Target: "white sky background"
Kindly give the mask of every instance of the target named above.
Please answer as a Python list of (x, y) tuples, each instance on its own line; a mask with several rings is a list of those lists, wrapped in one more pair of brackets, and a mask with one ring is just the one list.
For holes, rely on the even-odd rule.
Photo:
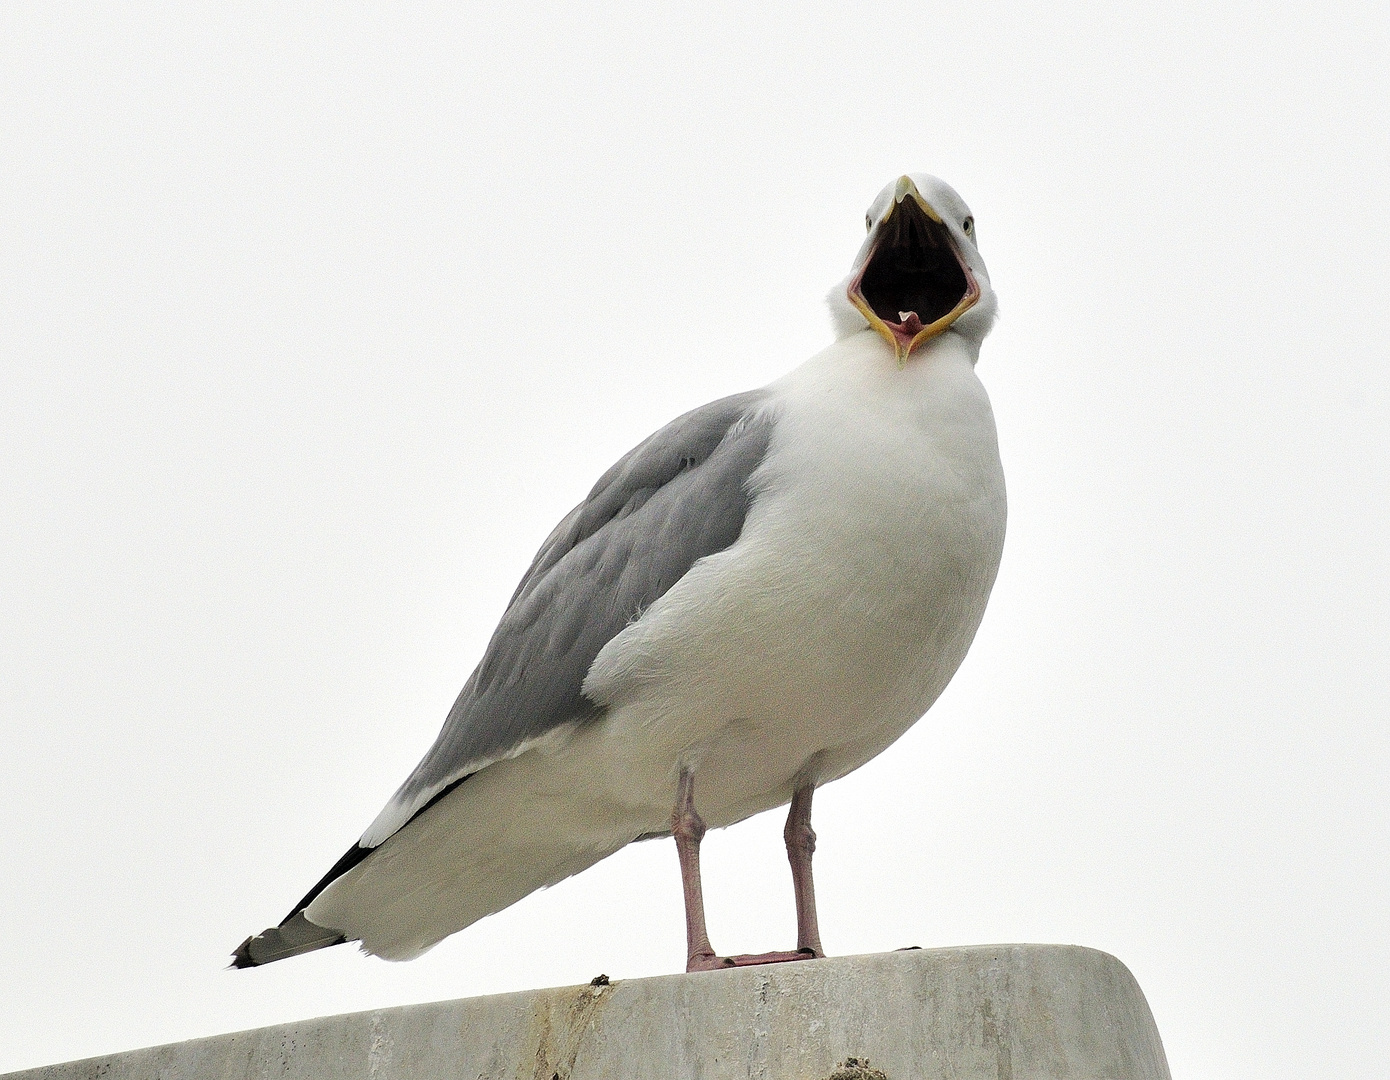
[[(858, 249), (869, 199), (903, 170), (936, 172), (971, 202), (1003, 313), (978, 366), (996, 410), (1012, 506), (1003, 568), (976, 646), (942, 701), (899, 745), (817, 797), (817, 884), (831, 952), (1013, 941), (1081, 943), (1116, 953), (1146, 989), (1177, 1077), (1348, 1077), (1381, 1059), (1390, 982), (1386, 798), (1387, 482), (1390, 19), (1378, 5), (1206, 5), (1117, 13), (1113, 5), (869, 5), (790, 14), (728, 6), (675, 17), (632, 6), (128, 7), (6, 4), (0, 35), (0, 684), (5, 854), (0, 890), (0, 1071), (338, 1011), (681, 969), (684, 945), (676, 857), (670, 843), (641, 844), (399, 966), (339, 948), (247, 973), (222, 970), (234, 945), (280, 917), (360, 833), (428, 745), (540, 540), (615, 457), (682, 410), (777, 377), (830, 340), (822, 299)], [(791, 946), (795, 919), (776, 813), (709, 837), (704, 860), (712, 936), (724, 952)]]

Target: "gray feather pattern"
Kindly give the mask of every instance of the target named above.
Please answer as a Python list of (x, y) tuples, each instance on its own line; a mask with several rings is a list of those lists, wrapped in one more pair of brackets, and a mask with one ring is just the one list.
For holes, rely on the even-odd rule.
[(343, 943), (345, 938), (338, 931), (320, 927), (310, 922), (298, 909), (288, 917), (279, 927), (267, 929), (260, 934), (246, 939), (233, 954), (233, 968), (253, 967)]
[(442, 788), (563, 723), (595, 717), (599, 709), (581, 694), (583, 679), (602, 647), (677, 582), (700, 558), (724, 550), (738, 540), (751, 498), (747, 483), (766, 453), (774, 420), (759, 408), (769, 395), (761, 389), (722, 399), (683, 415), (645, 440), (607, 471), (583, 502), (564, 518), (541, 547), (514, 594), (481, 661), (460, 693), (435, 743), (393, 799), (393, 806), (417, 809)]

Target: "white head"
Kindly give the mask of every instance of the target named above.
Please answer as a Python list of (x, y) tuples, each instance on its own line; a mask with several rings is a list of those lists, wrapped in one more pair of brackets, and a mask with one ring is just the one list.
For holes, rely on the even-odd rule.
[(984, 263), (977, 248), (974, 217), (960, 196), (940, 179), (921, 173), (905, 175), (881, 190), (866, 214), (867, 236), (846, 279), (834, 288), (828, 298), (837, 336), (842, 337), (871, 328), (884, 337), (902, 363), (921, 345), (946, 332), (962, 335), (977, 348), (993, 325), (998, 304)]

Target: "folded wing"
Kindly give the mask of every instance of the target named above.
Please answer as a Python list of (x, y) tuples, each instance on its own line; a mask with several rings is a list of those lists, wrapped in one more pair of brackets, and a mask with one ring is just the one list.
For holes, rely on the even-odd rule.
[(774, 422), (766, 391), (755, 391), (715, 401), (674, 420), (620, 459), (546, 539), (514, 594), (481, 661), (464, 686), (433, 746), (359, 841), (300, 902), (279, 926), (247, 940), (234, 954), (235, 966), (250, 966), (342, 942), (342, 936), (309, 923), (303, 911), (325, 889), (438, 800), (490, 764), (515, 755), (560, 725), (590, 721), (601, 711), (581, 693), (583, 679), (603, 646), (684, 576), (700, 558), (726, 549), (738, 539), (753, 496), (749, 482), (766, 453)]

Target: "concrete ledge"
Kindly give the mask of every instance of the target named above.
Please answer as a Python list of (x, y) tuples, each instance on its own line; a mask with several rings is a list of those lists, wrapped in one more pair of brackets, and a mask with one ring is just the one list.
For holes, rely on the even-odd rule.
[(494, 1080), (1019, 1080), (1171, 1080), (1162, 1045), (1143, 993), (1125, 966), (1105, 953), (1074, 946), (1009, 945), (899, 952), (482, 997), (323, 1018), (13, 1073), (4, 1080), (340, 1080), (398, 1080), (443, 1077)]

